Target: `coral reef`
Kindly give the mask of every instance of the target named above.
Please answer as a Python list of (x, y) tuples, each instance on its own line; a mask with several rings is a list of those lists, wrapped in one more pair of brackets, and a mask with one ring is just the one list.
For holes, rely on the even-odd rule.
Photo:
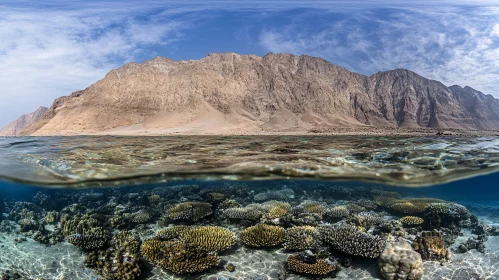
[(418, 213), (423, 212), (427, 207), (433, 203), (444, 203), (445, 201), (439, 199), (431, 198), (413, 198), (411, 199), (401, 199), (391, 200), (388, 205), (388, 209), (389, 208), (398, 212), (405, 213), (405, 214)]
[(195, 227), (188, 230), (183, 231), (180, 235), (180, 240), (188, 244), (195, 246), (200, 250), (206, 252), (220, 252), (228, 249), (233, 246), (236, 242), (236, 238), (234, 233), (227, 229), (222, 227), (216, 226), (201, 226), (199, 227)]
[(278, 245), (284, 242), (286, 235), (286, 230), (282, 227), (263, 224), (257, 224), (257, 225), (247, 228), (240, 233), (239, 237), (241, 241), (245, 244), (249, 246), (256, 247), (269, 247)]
[(325, 214), (330, 217), (337, 218), (342, 218), (348, 216), (350, 213), (346, 206), (335, 206), (327, 209), (326, 210)]
[(183, 202), (185, 203), (180, 203), (167, 210), (167, 217), (173, 220), (191, 220), (196, 222), (203, 218), (212, 215), (212, 205), (208, 203), (202, 202)]
[(353, 226), (345, 224), (339, 224), (341, 225), (325, 226), (321, 226), (318, 228), (323, 241), (330, 244), (335, 249), (348, 254), (370, 258), (377, 258), (381, 253), (385, 246), (386, 242), (378, 236), (375, 236), (364, 232), (360, 232)]
[(186, 274), (200, 272), (204, 271), (212, 267), (216, 266), (220, 263), (220, 259), (216, 254), (204, 252), (194, 245), (185, 243), (181, 241), (161, 241), (152, 239), (152, 240), (145, 240), (141, 247), (141, 251), (144, 258), (148, 261), (166, 270), (168, 270), (178, 274)]
[(299, 254), (294, 255), (290, 255), (287, 260), (287, 265), (289, 269), (295, 272), (302, 274), (314, 275), (321, 276), (329, 276), (334, 277), (336, 272), (340, 270), (339, 264), (335, 261), (331, 261), (330, 259), (326, 258), (320, 258), (312, 253), (311, 251), (306, 251)]
[(285, 249), (292, 250), (308, 250), (315, 249), (321, 246), (323, 244), (320, 240), (320, 236), (319, 232), (316, 227), (306, 226), (297, 226), (299, 227), (294, 227), (286, 229), (286, 237), (283, 246)]
[(413, 250), (409, 243), (402, 241), (397, 241), (399, 242), (388, 243), (380, 256), (378, 261), (381, 274), (385, 280), (421, 280), (423, 276), (423, 262), (420, 254)]
[(104, 228), (96, 227), (98, 228), (93, 228), (86, 232), (81, 234), (79, 233), (72, 234), (67, 237), (67, 241), (72, 244), (79, 247), (84, 250), (92, 250), (101, 248), (105, 247), (111, 238), (110, 234)]
[(454, 203), (432, 203), (424, 210), (424, 214), (428, 229), (439, 229), (443, 227), (460, 227), (460, 222), (469, 219), (471, 215), (468, 209), (460, 204)]
[(451, 255), (447, 248), (445, 244), (441, 233), (436, 231), (430, 232), (423, 232), (419, 235), (416, 238), (412, 244), (412, 246), (421, 256), (423, 260), (430, 260), (441, 261), (450, 260)]

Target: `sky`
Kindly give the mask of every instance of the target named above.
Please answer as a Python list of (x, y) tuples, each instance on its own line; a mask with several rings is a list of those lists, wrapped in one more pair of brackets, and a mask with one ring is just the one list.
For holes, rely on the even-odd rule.
[(328, 1), (261, 0), (251, 1), (194, 0), (174, 1), (146, 0), (137, 1), (115, 0), (58, 1), (54, 0), (1, 0), (0, 6), (0, 128), (22, 114), (32, 112), (40, 106), (50, 106), (55, 98), (83, 89), (103, 78), (107, 72), (129, 62), (142, 62), (158, 55), (176, 60), (199, 59), (212, 52), (231, 52), (264, 55), (268, 52), (302, 54), (322, 57), (332, 63), (366, 75), (397, 68), (405, 68), (448, 85), (470, 86), (482, 92), (499, 98), (499, 0), (477, 0), (473, 1), (453, 0), (406, 0), (350, 0)]

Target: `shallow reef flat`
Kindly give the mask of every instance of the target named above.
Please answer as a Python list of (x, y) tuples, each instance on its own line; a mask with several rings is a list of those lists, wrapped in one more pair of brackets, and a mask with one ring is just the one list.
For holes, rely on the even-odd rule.
[(494, 204), (481, 204), (477, 202), (457, 203), (440, 196), (424, 196), (413, 190), (371, 185), (330, 183), (318, 181), (233, 182), (228, 181), (197, 181), (184, 184), (165, 184), (84, 190), (27, 188), (23, 190), (0, 189), (0, 249), (0, 275), (2, 280), (15, 279), (102, 279), (106, 280), (163, 279), (249, 280), (314, 279), (442, 279), (454, 280), (469, 279), (499, 280), (499, 220)]

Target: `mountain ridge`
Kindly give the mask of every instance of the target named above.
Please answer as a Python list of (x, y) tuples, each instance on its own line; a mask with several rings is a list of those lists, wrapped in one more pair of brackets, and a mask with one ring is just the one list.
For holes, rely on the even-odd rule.
[(21, 115), (20, 117), (6, 125), (6, 126), (0, 129), (0, 136), (19, 136), (24, 129), (28, 126), (37, 121), (41, 118), (48, 109), (47, 107), (40, 106), (38, 109), (30, 113)]
[(305, 55), (277, 54), (270, 53), (262, 57), (254, 55), (241, 55), (234, 53), (214, 53), (198, 60), (185, 60), (175, 61), (168, 58), (156, 57), (140, 64), (135, 62), (126, 64), (107, 73), (105, 77), (83, 90), (58, 98), (42, 117), (24, 129), (22, 135), (39, 135), (101, 133), (128, 134), (152, 132), (165, 133), (210, 132), (214, 134), (235, 131), (265, 132), (278, 131), (297, 132), (342, 127), (350, 128), (372, 126), (377, 127), (499, 130), (499, 100), (468, 87), (451, 86), (447, 87), (438, 81), (427, 79), (412, 71), (400, 68), (367, 76), (353, 72), (322, 59)]

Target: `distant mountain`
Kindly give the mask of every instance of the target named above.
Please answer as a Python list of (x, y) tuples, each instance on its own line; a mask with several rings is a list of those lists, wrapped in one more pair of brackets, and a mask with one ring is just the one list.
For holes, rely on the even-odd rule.
[(0, 136), (19, 136), (22, 131), (28, 126), (37, 121), (41, 118), (48, 109), (49, 108), (43, 107), (39, 107), (37, 110), (31, 113), (22, 115), (17, 119), (6, 126), (0, 129)]
[(493, 130), (499, 129), (499, 101), (468, 87), (462, 88), (458, 86), (447, 87), (438, 81), (427, 79), (413, 72), (403, 69), (377, 73), (371, 76), (365, 76), (334, 65), (321, 58), (269, 53), (263, 57), (230, 53), (212, 54), (199, 60), (179, 61), (158, 57), (140, 64), (130, 63), (111, 71), (101, 80), (84, 90), (57, 99), (41, 118), (27, 127), (22, 133), (36, 135), (106, 133), (121, 134), (158, 133), (234, 133), (240, 131), (254, 132), (278, 131), (297, 132), (342, 127), (354, 128), (362, 126), (420, 128), (447, 128)]

